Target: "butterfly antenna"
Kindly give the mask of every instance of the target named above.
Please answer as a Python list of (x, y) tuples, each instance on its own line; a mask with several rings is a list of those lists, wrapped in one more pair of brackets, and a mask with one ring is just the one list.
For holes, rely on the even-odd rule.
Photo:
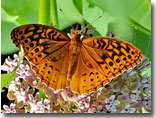
[(83, 32), (83, 30), (89, 28), (87, 27), (91, 26), (91, 24), (95, 22), (101, 18), (103, 16), (100, 16), (98, 17), (93, 21), (89, 24), (85, 26), (82, 30)]
[[(68, 19), (62, 10), (63, 9), (59, 9), (66, 19), (69, 24), (70, 24), (69, 20)], [(75, 28), (71, 25), (69, 25), (72, 27), (73, 30)]]

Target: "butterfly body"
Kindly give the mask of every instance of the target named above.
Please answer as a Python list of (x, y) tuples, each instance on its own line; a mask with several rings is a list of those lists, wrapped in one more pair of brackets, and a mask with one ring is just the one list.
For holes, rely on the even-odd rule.
[(93, 91), (97, 91), (99, 88), (104, 86), (112, 80), (112, 78), (116, 77), (125, 71), (130, 69), (134, 67), (142, 60), (143, 56), (140, 50), (133, 45), (129, 43), (115, 38), (109, 37), (103, 37), (99, 36), (86, 38), (81, 39), (80, 31), (76, 29), (71, 38), (62, 32), (54, 28), (54, 27), (36, 24), (30, 24), (15, 28), (11, 33), (11, 37), (16, 46), (20, 49), (20, 45), (24, 48), (25, 56), (28, 61), (38, 77), (45, 83), (50, 87), (54, 89), (64, 89), (68, 86), (70, 86), (71, 90), (77, 92), (81, 94), (87, 93), (88, 94)]
[(82, 45), (82, 41), (80, 40), (80, 36), (82, 35), (80, 35), (78, 30), (76, 30), (72, 36), (71, 39), (69, 49), (69, 59), (70, 61), (68, 67), (68, 72), (67, 77), (68, 85), (66, 86), (70, 86), (70, 82), (72, 78), (73, 73), (74, 74), (77, 64), (77, 60), (80, 53), (80, 52)]

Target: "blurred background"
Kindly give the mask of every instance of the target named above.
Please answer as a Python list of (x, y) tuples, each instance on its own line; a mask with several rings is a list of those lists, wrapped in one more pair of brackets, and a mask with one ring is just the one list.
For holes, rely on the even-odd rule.
[[(127, 41), (133, 44), (137, 47), (143, 52), (144, 56), (148, 57), (151, 61), (151, 1), (149, 0), (92, 0), (57, 0), (57, 9), (58, 15), (59, 29), (67, 32), (71, 30), (71, 25), (75, 26), (77, 24), (81, 24), (83, 23), (90, 24), (95, 30), (94, 36), (106, 36), (107, 32), (111, 32), (117, 36), (121, 39)], [(18, 26), (26, 24), (39, 24), (39, 14), (41, 13), (42, 9), (39, 8), (39, 4), (41, 0), (1, 0), (1, 66), (4, 62), (5, 58), (14, 54), (18, 52), (18, 50), (12, 42), (10, 35), (11, 31)], [(50, 23), (46, 25), (53, 25), (51, 14), (48, 13), (46, 17), (49, 19), (50, 17)], [(103, 16), (95, 22), (94, 22), (99, 16)], [(58, 10), (62, 9), (63, 13)], [(3, 98), (3, 95), (5, 92), (1, 94)]]

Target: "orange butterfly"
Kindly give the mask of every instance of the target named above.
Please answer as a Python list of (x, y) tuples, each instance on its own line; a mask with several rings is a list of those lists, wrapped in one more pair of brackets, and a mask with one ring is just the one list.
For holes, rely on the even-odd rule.
[(140, 50), (131, 44), (111, 37), (103, 37), (99, 36), (86, 38), (82, 39), (80, 34), (80, 30), (75, 30), (71, 38), (67, 35), (53, 27), (44, 25), (34, 24), (30, 24), (15, 28), (11, 33), (11, 38), (19, 49), (21, 44), (24, 49), (26, 59), (28, 60), (32, 68), (36, 73), (38, 77), (50, 87), (57, 89), (64, 89), (68, 86), (70, 86), (71, 90), (77, 92), (81, 94), (85, 93), (89, 93), (93, 91), (97, 91), (99, 88), (104, 86), (112, 80), (112, 78), (116, 77), (125, 71), (135, 66), (142, 60), (143, 56)]

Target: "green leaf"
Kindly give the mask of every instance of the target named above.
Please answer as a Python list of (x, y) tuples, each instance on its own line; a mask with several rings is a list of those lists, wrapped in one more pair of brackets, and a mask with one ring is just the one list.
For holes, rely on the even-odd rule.
[(16, 25), (28, 24), (30, 22), (28, 21), (24, 18), (24, 17), (16, 15), (17, 16), (11, 15), (2, 7), (1, 10), (2, 16), (3, 14), (2, 21), (3, 21), (12, 23)]
[(8, 86), (13, 79), (15, 78), (16, 74), (16, 72), (14, 70), (13, 72), (5, 74), (2, 74), (1, 77), (1, 88)]
[[(108, 27), (108, 31), (112, 32), (112, 33), (116, 35), (114, 36), (119, 36), (121, 40), (126, 40), (124, 41), (132, 42), (133, 38), (134, 29), (131, 27), (132, 26), (126, 23), (126, 19), (118, 19), (118, 21), (116, 18), (116, 21), (109, 24)], [(120, 21), (122, 20), (122, 22)]]
[(21, 16), (19, 16), (16, 20), (16, 22), (18, 23), (18, 27), (20, 25), (30, 24), (30, 22), (28, 20)]
[(149, 58), (150, 61), (151, 59), (151, 35), (148, 35), (143, 32), (142, 32), (138, 30), (134, 30), (133, 37), (133, 44), (137, 45), (135, 46), (137, 47), (141, 50), (144, 55), (145, 56)]
[(39, 92), (40, 98), (41, 98), (45, 99), (46, 97), (43, 91), (41, 90), (39, 90)]
[(1, 92), (5, 92), (5, 90), (1, 89)]

